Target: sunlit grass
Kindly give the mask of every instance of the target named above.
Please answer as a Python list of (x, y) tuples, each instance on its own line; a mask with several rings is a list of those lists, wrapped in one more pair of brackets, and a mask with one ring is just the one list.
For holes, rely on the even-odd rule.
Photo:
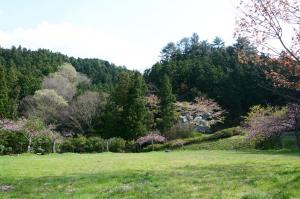
[[(104, 153), (100, 154), (60, 154), (40, 156), (34, 155), (4, 156), (0, 158), (0, 198), (120, 198), (281, 198), (300, 198), (300, 153), (252, 153), (228, 151), (174, 151), (169, 153), (163, 152), (158, 152), (131, 154)], [(1, 191), (3, 185), (10, 185), (11, 189)]]

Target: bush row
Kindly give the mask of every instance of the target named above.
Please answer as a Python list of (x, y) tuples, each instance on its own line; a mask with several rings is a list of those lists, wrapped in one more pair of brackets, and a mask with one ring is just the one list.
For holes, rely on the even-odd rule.
[[(0, 131), (0, 155), (11, 154), (18, 154), (22, 153), (27, 152), (28, 141), (21, 132), (4, 131)], [(48, 137), (44, 136), (40, 136), (32, 139), (32, 152), (36, 153), (42, 151), (47, 153), (51, 152), (52, 148), (52, 143), (51, 141)]]
[(120, 138), (116, 138), (104, 139), (100, 137), (93, 137), (77, 136), (79, 137), (65, 138), (64, 141), (61, 143), (60, 148), (60, 152), (73, 152), (77, 153), (92, 152), (104, 152), (108, 151), (113, 152), (131, 152), (135, 150), (135, 142), (133, 141), (125, 141), (124, 139)]
[[(136, 150), (136, 146), (134, 141), (126, 141), (121, 138), (116, 138), (104, 139), (100, 137), (90, 137), (80, 136), (76, 137), (63, 138), (56, 146), (56, 152), (74, 152), (78, 153), (91, 152), (103, 152), (107, 151), (116, 152), (132, 152)], [(18, 154), (27, 152), (28, 141), (22, 133), (18, 132), (4, 131), (0, 131), (0, 155), (13, 154)], [(33, 153), (51, 153), (53, 149), (53, 143), (50, 138), (45, 135), (41, 135), (41, 136), (33, 138), (31, 147)]]

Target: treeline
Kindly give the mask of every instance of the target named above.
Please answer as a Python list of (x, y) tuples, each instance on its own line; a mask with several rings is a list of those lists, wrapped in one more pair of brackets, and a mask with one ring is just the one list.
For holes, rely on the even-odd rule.
[[(238, 121), (241, 115), (245, 114), (251, 106), (258, 104), (283, 104), (290, 100), (285, 93), (291, 91), (276, 88), (271, 80), (266, 77), (265, 71), (277, 68), (276, 64), (272, 65), (266, 65), (262, 62), (256, 62), (254, 58), (269, 60), (267, 56), (258, 54), (257, 50), (244, 38), (240, 38), (231, 46), (225, 46), (223, 40), (217, 37), (211, 44), (206, 41), (200, 41), (197, 34), (193, 34), (191, 38), (184, 38), (176, 44), (170, 42), (161, 52), (161, 61), (153, 65), (151, 69), (146, 70), (144, 76), (147, 83), (154, 93), (159, 86), (162, 78), (166, 73), (170, 77), (174, 94), (176, 94), (178, 100), (182, 100), (191, 101), (196, 97), (203, 94), (216, 100), (221, 106), (227, 110), (229, 114), (227, 118), (233, 121)], [(253, 57), (253, 61), (243, 61), (243, 57)]]
[[(259, 104), (266, 105), (285, 105), (300, 94), (296, 91), (277, 87), (272, 80), (268, 78), (266, 71), (272, 71), (280, 68), (277, 62), (265, 55), (261, 55), (246, 39), (240, 38), (231, 46), (226, 46), (220, 38), (216, 38), (212, 43), (200, 40), (195, 33), (192, 37), (183, 39), (177, 43), (170, 43), (161, 51), (161, 61), (155, 64), (143, 74), (137, 71), (131, 71), (99, 59), (85, 59), (69, 57), (46, 50), (33, 51), (22, 48), (0, 49), (0, 128), (15, 132), (21, 131), (25, 133), (30, 146), (31, 138), (45, 136), (51, 139), (59, 136), (76, 138), (80, 136), (103, 138), (107, 140), (111, 138), (120, 138), (130, 141), (146, 136), (150, 139), (163, 136), (168, 140), (186, 138), (194, 135), (195, 129), (204, 133), (212, 132), (213, 127), (219, 125), (218, 128), (237, 125), (252, 106)], [(43, 128), (36, 128), (36, 124), (44, 124)]]
[(66, 62), (72, 63), (76, 70), (88, 76), (94, 82), (88, 88), (80, 85), (82, 90), (92, 89), (95, 90), (103, 90), (110, 91), (116, 83), (117, 75), (122, 71), (128, 71), (123, 67), (118, 67), (106, 61), (98, 59), (85, 59), (68, 57), (60, 53), (54, 53), (49, 50), (41, 49), (34, 51), (19, 46), (18, 48), (14, 47), (8, 49), (0, 48), (0, 117), (11, 118), (15, 118), (19, 116), (18, 111), (20, 100), (29, 95), (33, 95), (35, 91), (41, 88), (43, 78), (49, 74), (57, 71), (59, 66)]

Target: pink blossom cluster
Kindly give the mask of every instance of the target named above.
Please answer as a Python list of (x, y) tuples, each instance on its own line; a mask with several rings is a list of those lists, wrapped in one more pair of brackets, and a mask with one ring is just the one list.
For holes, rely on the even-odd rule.
[(279, 136), (283, 133), (285, 132), (292, 131), (299, 128), (300, 126), (300, 106), (296, 104), (289, 104), (286, 113), (279, 115), (275, 114), (263, 115), (257, 115), (253, 117), (250, 119), (245, 123), (244, 128), (249, 131), (249, 134), (248, 139), (265, 140), (275, 136)]
[(20, 131), (24, 129), (25, 122), (22, 120), (15, 121), (7, 119), (0, 119), (0, 129), (4, 130), (13, 131)]
[(156, 131), (152, 132), (150, 132), (150, 133), (144, 136), (137, 139), (136, 142), (137, 143), (140, 145), (142, 145), (146, 143), (153, 143), (151, 142), (161, 143), (166, 141), (166, 138), (164, 136), (160, 135), (160, 133)]

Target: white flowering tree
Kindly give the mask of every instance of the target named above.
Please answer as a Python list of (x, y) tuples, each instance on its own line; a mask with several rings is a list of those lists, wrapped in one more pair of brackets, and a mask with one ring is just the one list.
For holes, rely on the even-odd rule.
[(206, 97), (198, 97), (192, 102), (176, 102), (175, 106), (179, 114), (180, 122), (187, 123), (189, 123), (195, 126), (198, 131), (208, 131), (210, 127), (218, 123), (222, 123), (224, 121), (225, 117), (224, 118), (225, 111), (218, 103), (213, 100)]

